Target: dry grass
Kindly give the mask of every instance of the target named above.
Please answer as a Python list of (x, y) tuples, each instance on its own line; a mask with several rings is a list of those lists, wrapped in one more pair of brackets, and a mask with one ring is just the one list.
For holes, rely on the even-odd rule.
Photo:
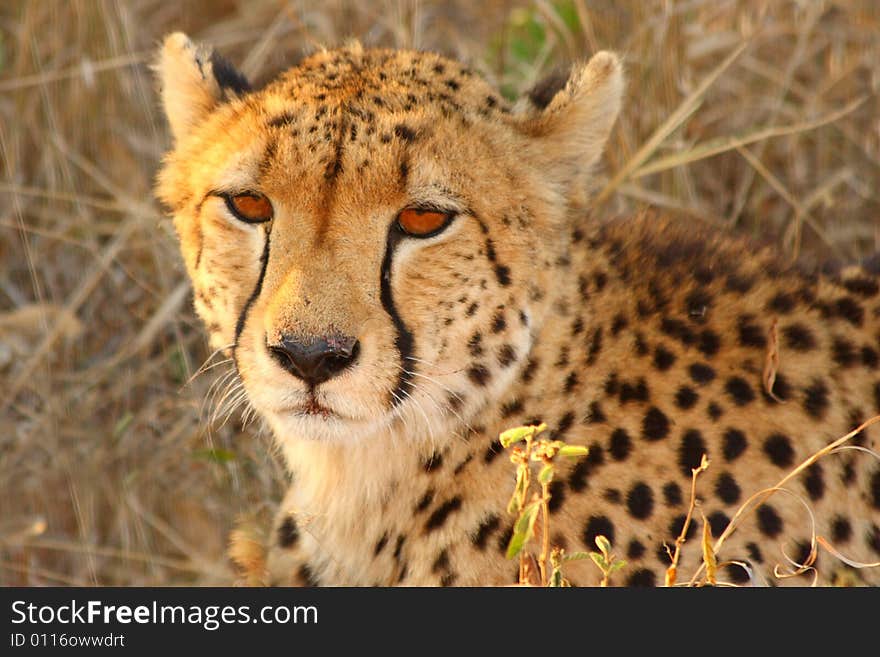
[(555, 65), (606, 47), (624, 54), (630, 80), (628, 102), (609, 149), (602, 213), (627, 211), (646, 201), (692, 217), (775, 240), (785, 252), (815, 258), (860, 256), (880, 248), (880, 107), (880, 6), (870, 0), (827, 2), (668, 0), (538, 0), (534, 3), (380, 2), (229, 0), (165, 3), (158, 0), (78, 0), (51, 2), (18, 0), (0, 5), (0, 356), (0, 584), (173, 584), (226, 582), (230, 575), (224, 552), (225, 539), (237, 514), (267, 514), (283, 483), (282, 469), (267, 448), (269, 440), (243, 428), (235, 414), (225, 426), (206, 429), (204, 401), (217, 369), (186, 383), (209, 355), (193, 312), (169, 221), (151, 199), (152, 178), (168, 139), (146, 62), (161, 35), (178, 28), (215, 43), (259, 83), (313, 47), (357, 35), (364, 43), (437, 49), (470, 60), (511, 94), (526, 87)]

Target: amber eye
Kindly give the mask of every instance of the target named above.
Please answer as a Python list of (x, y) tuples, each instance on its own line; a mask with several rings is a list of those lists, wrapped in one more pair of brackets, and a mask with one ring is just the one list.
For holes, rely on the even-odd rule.
[(448, 224), (453, 215), (449, 212), (428, 209), (408, 208), (401, 211), (398, 216), (398, 223), (401, 229), (406, 233), (413, 236), (422, 237), (427, 237), (436, 234)]
[(248, 223), (263, 223), (272, 219), (273, 215), (273, 208), (271, 202), (264, 196), (260, 194), (251, 192), (247, 192), (235, 195), (226, 195), (225, 198), (227, 206), (232, 214), (238, 219)]

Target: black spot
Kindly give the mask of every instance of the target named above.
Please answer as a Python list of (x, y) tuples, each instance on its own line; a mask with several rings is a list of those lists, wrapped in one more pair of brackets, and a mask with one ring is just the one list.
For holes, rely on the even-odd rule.
[(648, 569), (643, 568), (632, 573), (627, 580), (627, 586), (634, 587), (652, 587), (656, 586), (656, 576), (654, 572)]
[(579, 383), (579, 379), (577, 374), (575, 371), (571, 371), (567, 376), (563, 386), (563, 390), (566, 394), (572, 392)]
[(608, 488), (610, 489), (606, 489), (603, 495), (604, 499), (609, 502), (615, 504), (620, 504), (622, 497), (620, 491), (617, 489)]
[(479, 386), (485, 386), (491, 378), (491, 372), (483, 365), (478, 364), (469, 368), (467, 371), (468, 378), (475, 384)]
[(714, 421), (716, 421), (720, 418), (723, 413), (723, 409), (715, 402), (710, 402), (706, 408), (708, 416)]
[(708, 329), (704, 329), (700, 334), (698, 338), (697, 349), (705, 355), (710, 357), (716, 354), (720, 348), (720, 338), (716, 333)]
[(695, 429), (690, 429), (685, 432), (678, 450), (678, 463), (683, 474), (687, 477), (692, 477), (692, 470), (699, 467), (704, 454), (708, 456), (708, 451), (704, 440), (701, 433)]
[(708, 292), (701, 288), (697, 288), (688, 293), (685, 299), (685, 312), (692, 318), (704, 318), (708, 309), (711, 307), (712, 299)]
[(516, 359), (516, 352), (510, 344), (504, 344), (499, 349), (497, 355), (497, 361), (499, 365), (504, 368), (509, 367)]
[(488, 447), (483, 457), (484, 463), (488, 464), (492, 462), (503, 450), (500, 440), (495, 439)]
[(523, 403), (521, 399), (517, 398), (503, 404), (501, 408), (501, 417), (505, 419), (517, 414), (523, 410)]
[(450, 514), (460, 509), (462, 501), (460, 497), (455, 496), (442, 504), (431, 514), (425, 524), (425, 531), (432, 531), (443, 526), (443, 525)]
[(786, 435), (779, 433), (774, 433), (765, 440), (763, 448), (765, 453), (770, 459), (773, 464), (782, 468), (790, 466), (793, 462), (794, 458), (794, 451), (791, 445), (791, 441)]
[(739, 500), (741, 496), (741, 489), (732, 475), (728, 472), (723, 472), (716, 481), (715, 490), (717, 497), (724, 503), (729, 505), (736, 504)]
[(492, 321), (491, 328), (492, 333), (500, 333), (505, 330), (507, 325), (505, 317), (503, 311), (498, 311), (494, 316)]
[(565, 484), (560, 480), (553, 480), (549, 486), (549, 493), (551, 497), (548, 504), (548, 508), (551, 514), (554, 513), (560, 509), (565, 500)]
[(466, 311), (466, 315), (469, 317), (473, 316), (479, 308), (479, 303), (475, 302), (468, 307)]
[(676, 405), (683, 410), (691, 409), (697, 402), (699, 398), (698, 394), (693, 389), (688, 386), (683, 386), (678, 389), (675, 397)]
[(595, 401), (590, 404), (588, 412), (584, 419), (584, 423), (593, 424), (606, 422), (607, 418), (599, 403)]
[(602, 327), (597, 327), (592, 334), (588, 350), (586, 362), (587, 366), (595, 364), (598, 356), (601, 351), (602, 345), (603, 331)]
[(575, 417), (573, 412), (569, 411), (558, 421), (554, 433), (554, 439), (561, 439), (572, 425)]
[(612, 396), (617, 394), (619, 390), (619, 381), (618, 376), (616, 372), (612, 372), (605, 381), (604, 386), (604, 390), (607, 395)]
[(661, 320), (660, 330), (667, 335), (677, 339), (685, 345), (693, 345), (696, 341), (696, 336), (692, 330), (682, 321), (675, 319), (666, 317)]
[(710, 366), (704, 363), (694, 363), (689, 368), (689, 374), (696, 384), (704, 385), (710, 383), (716, 376), (715, 370)]
[(431, 570), (435, 575), (449, 570), (450, 563), (447, 549), (443, 549), (438, 555), (432, 565)]
[(641, 558), (644, 554), (646, 550), (644, 546), (641, 542), (636, 539), (632, 539), (629, 544), (627, 550), (627, 559), (632, 560), (636, 560)]
[(860, 356), (862, 362), (866, 367), (874, 369), (877, 368), (880, 363), (880, 356), (876, 350), (866, 345), (861, 348)]
[(752, 388), (747, 381), (740, 377), (730, 377), (725, 384), (725, 390), (737, 406), (744, 406), (751, 402), (755, 399), (755, 394)]
[(596, 469), (604, 464), (604, 451), (598, 444), (594, 443), (589, 446), (589, 451), (587, 456), (580, 459), (572, 469), (568, 477), (568, 484), (571, 489), (576, 492), (580, 492), (586, 488), (589, 475)]
[(757, 509), (758, 524), (759, 528), (762, 533), (770, 538), (774, 538), (782, 532), (783, 528), (783, 522), (776, 509), (767, 503)]
[(497, 281), (501, 286), (505, 287), (510, 285), (511, 281), (510, 275), (510, 271), (508, 267), (503, 265), (496, 265), (494, 269)]
[(499, 516), (495, 514), (491, 514), (484, 520), (480, 524), (472, 539), (474, 545), (479, 551), (484, 551), (489, 538), (498, 528), (500, 524)]
[(773, 394), (772, 398), (763, 387), (761, 389), (762, 395), (769, 404), (775, 404), (779, 401), (786, 401), (791, 397), (792, 389), (786, 377), (782, 373), (777, 373), (772, 390)]
[(747, 444), (745, 434), (740, 430), (733, 428), (728, 428), (723, 437), (723, 442), (722, 453), (726, 461), (730, 462), (736, 459), (745, 451)]
[(303, 582), (306, 587), (315, 587), (320, 586), (320, 582), (315, 576), (310, 568), (307, 564), (303, 564), (298, 571), (298, 578)]
[(296, 121), (296, 115), (289, 112), (285, 112), (281, 114), (270, 119), (267, 123), (270, 127), (285, 127), (292, 123)]
[(389, 539), (388, 534), (384, 533), (379, 539), (376, 544), (374, 548), (374, 557), (379, 555), (386, 545)]
[(471, 356), (477, 358), (483, 354), (482, 336), (480, 332), (475, 332), (468, 341), (468, 350)]
[(654, 356), (654, 366), (661, 371), (667, 371), (675, 362), (676, 358), (675, 354), (671, 352), (661, 345), (660, 345), (655, 349)]
[(839, 317), (846, 320), (856, 327), (860, 327), (863, 323), (864, 313), (863, 307), (853, 297), (844, 297), (837, 300), (834, 305), (835, 314)]
[(739, 345), (747, 347), (752, 347), (762, 349), (766, 347), (767, 343), (766, 331), (760, 326), (754, 323), (755, 317), (749, 314), (738, 317), (738, 333)]
[(858, 363), (859, 356), (853, 343), (841, 337), (835, 337), (832, 344), (832, 356), (834, 361), (839, 365), (843, 367), (851, 367)]
[(405, 535), (399, 534), (396, 540), (393, 556), (394, 560), (399, 562), (401, 555), (403, 545), (406, 539)]
[[(669, 527), (669, 532), (671, 536), (678, 537), (681, 533), (687, 518), (686, 514), (681, 514), (672, 520)], [(696, 533), (696, 527), (693, 521), (689, 524), (685, 539), (690, 540)]]
[(767, 310), (782, 314), (788, 314), (793, 310), (796, 304), (796, 300), (793, 295), (784, 292), (780, 292), (770, 299), (767, 305)]
[(835, 543), (846, 543), (851, 539), (852, 533), (852, 527), (850, 522), (846, 517), (838, 516), (832, 521), (832, 538)]
[(628, 433), (622, 428), (617, 428), (611, 435), (610, 440), (609, 451), (613, 459), (620, 461), (625, 460), (631, 452), (632, 446), (632, 442)]
[(596, 550), (595, 538), (600, 535), (605, 536), (613, 545), (615, 534), (615, 530), (611, 521), (605, 515), (594, 515), (589, 518), (583, 533), (583, 541), (588, 550)]
[(814, 336), (810, 329), (803, 325), (798, 323), (794, 323), (783, 328), (782, 333), (787, 347), (795, 351), (804, 352), (812, 350), (816, 347), (816, 341)]
[(663, 491), (664, 499), (668, 507), (669, 506), (678, 506), (683, 502), (681, 487), (675, 482), (669, 482), (663, 486)]
[(443, 462), (443, 458), (441, 454), (437, 453), (433, 453), (423, 462), (423, 468), (425, 472), (430, 473), (438, 469), (442, 466)]
[(707, 518), (713, 537), (719, 537), (724, 532), (730, 521), (729, 517), (721, 511), (715, 511)]
[(877, 294), (880, 290), (880, 286), (877, 281), (869, 278), (853, 278), (843, 281), (843, 286), (849, 291), (855, 294), (866, 297), (871, 297)]
[(399, 138), (407, 142), (413, 142), (416, 138), (416, 133), (411, 128), (404, 124), (397, 124), (394, 129), (394, 134)]
[(632, 384), (628, 382), (623, 382), (620, 387), (619, 395), (622, 404), (631, 401), (646, 401), (650, 398), (646, 380), (641, 376), (636, 383)]
[(434, 490), (429, 488), (417, 504), (415, 508), (415, 512), (421, 512), (428, 508), (433, 500), (434, 496)]
[(652, 514), (654, 505), (653, 492), (649, 486), (643, 482), (639, 482), (632, 487), (627, 495), (627, 509), (631, 516), (638, 519), (646, 519)]
[(755, 542), (751, 542), (746, 545), (746, 549), (748, 553), (750, 561), (760, 564), (764, 562), (763, 556), (759, 546)]
[(278, 529), (278, 545), (283, 548), (290, 548), (295, 545), (298, 540), (299, 536), (298, 528), (291, 515), (285, 517), (283, 522)]
[(742, 585), (750, 582), (750, 577), (749, 572), (739, 565), (734, 563), (725, 565), (725, 576), (728, 582)]
[(743, 294), (750, 290), (754, 283), (753, 279), (735, 274), (730, 274), (727, 278), (725, 284), (725, 289), (732, 292), (737, 292)]
[(505, 554), (507, 550), (508, 546), (513, 535), (514, 528), (512, 524), (500, 534), (498, 538), (497, 545), (499, 552)]
[(643, 420), (642, 427), (643, 438), (650, 441), (655, 441), (663, 439), (668, 435), (670, 428), (670, 423), (666, 415), (656, 407), (652, 406), (645, 415)]
[(827, 387), (823, 381), (819, 380), (815, 380), (812, 385), (805, 389), (805, 395), (803, 404), (804, 408), (810, 416), (816, 419), (822, 419), (827, 411), (829, 404), (829, 392)]
[(611, 334), (616, 337), (620, 332), (628, 326), (628, 321), (626, 317), (621, 314), (617, 314), (612, 323), (611, 330)]

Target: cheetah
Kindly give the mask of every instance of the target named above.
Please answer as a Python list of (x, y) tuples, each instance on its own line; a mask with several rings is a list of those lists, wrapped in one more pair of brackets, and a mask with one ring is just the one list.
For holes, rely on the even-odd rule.
[[(258, 90), (213, 50), (177, 33), (166, 38), (155, 66), (174, 143), (158, 175), (157, 194), (172, 215), (198, 310), (213, 348), (229, 354), (251, 405), (271, 430), (292, 479), (273, 527), (264, 583), (286, 585), (502, 585), (516, 582), (517, 564), (504, 558), (514, 521), (505, 509), (513, 487), (513, 469), (499, 442), (500, 431), (545, 421), (552, 437), (589, 448), (588, 457), (560, 465), (549, 506), (552, 544), (570, 551), (595, 550), (594, 539), (604, 534), (626, 562), (614, 584), (661, 585), (688, 508), (692, 471), (706, 454), (711, 465), (698, 481), (699, 508), (716, 538), (748, 497), (772, 486), (804, 459), (880, 411), (880, 258), (822, 273), (789, 264), (770, 248), (650, 211), (602, 222), (590, 213), (590, 182), (621, 105), (625, 78), (617, 56), (602, 51), (511, 104), (468, 66), (433, 53), (362, 48), (358, 43), (316, 53)], [(805, 560), (814, 528), (852, 561), (880, 560), (880, 465), (863, 450), (877, 450), (879, 427), (858, 434), (854, 449), (825, 457), (748, 515), (720, 550), (721, 576), (731, 582), (786, 583), (774, 576), (775, 565)], [(574, 585), (597, 585), (602, 575), (589, 560), (569, 564), (565, 574)], [(829, 584), (845, 564), (823, 551), (815, 565), (819, 583)], [(702, 561), (698, 538), (685, 542), (677, 570), (694, 573)], [(855, 582), (878, 583), (877, 568), (849, 572)], [(770, 351), (779, 357), (772, 387), (764, 379)]]

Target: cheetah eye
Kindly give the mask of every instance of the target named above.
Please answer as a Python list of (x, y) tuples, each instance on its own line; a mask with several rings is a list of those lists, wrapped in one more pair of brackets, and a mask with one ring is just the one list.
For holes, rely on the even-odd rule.
[(397, 220), (399, 226), (406, 234), (417, 237), (430, 237), (442, 231), (451, 221), (454, 216), (451, 212), (430, 209), (406, 208), (399, 213)]
[(245, 192), (234, 195), (224, 195), (227, 207), (232, 214), (238, 219), (247, 223), (255, 224), (267, 222), (273, 218), (273, 208), (271, 203), (264, 195), (254, 192)]

